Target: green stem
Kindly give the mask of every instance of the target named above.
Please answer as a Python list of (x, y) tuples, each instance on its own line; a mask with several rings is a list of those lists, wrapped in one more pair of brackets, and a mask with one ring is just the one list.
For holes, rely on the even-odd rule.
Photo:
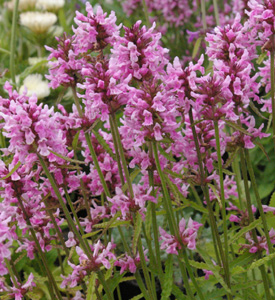
[(65, 215), (67, 221), (71, 227), (73, 231), (73, 232), (79, 241), (86, 255), (91, 259), (92, 257), (92, 253), (90, 247), (87, 247), (85, 242), (77, 229), (73, 220), (71, 217), (70, 213), (64, 202), (54, 178), (50, 172), (45, 162), (42, 157), (38, 155), (39, 160), (44, 171), (48, 179), (49, 180), (54, 191), (56, 196), (57, 197)]
[(195, 198), (196, 201), (199, 206), (202, 206), (202, 203), (200, 198), (193, 184), (191, 182), (190, 184), (190, 188), (191, 186), (192, 193)]
[[(269, 280), (267, 276), (268, 276), (265, 269), (265, 265), (262, 265), (259, 267), (263, 281), (265, 294), (267, 300), (272, 300), (272, 298), (270, 292), (269, 284)], [(259, 258), (260, 260), (260, 257)]]
[[(252, 206), (250, 194), (249, 189), (247, 171), (246, 164), (245, 160), (244, 151), (242, 148), (240, 151), (240, 158), (242, 175), (244, 184), (246, 200), (246, 206), (248, 213), (249, 223), (252, 223), (254, 220), (254, 215), (252, 210)], [(252, 231), (253, 238), (256, 243), (257, 243), (257, 236), (256, 231), (254, 228)]]
[(212, 237), (214, 245), (214, 249), (219, 249), (220, 258), (217, 251), (215, 250), (216, 254), (216, 257), (217, 261), (221, 267), (225, 266), (224, 255), (224, 254), (216, 222), (215, 217), (213, 212), (209, 195), (209, 192), (207, 184), (205, 181), (205, 174), (199, 145), (198, 138), (195, 127), (194, 122), (192, 109), (190, 109), (189, 114), (190, 122), (195, 144), (196, 152), (197, 152), (199, 168), (200, 172), (201, 180), (201, 187), (203, 191), (204, 196), (206, 200), (210, 223)]
[(12, 280), (13, 284), (17, 289), (19, 288), (16, 277), (10, 264), (9, 260), (5, 258), (4, 260), (10, 276)]
[(81, 119), (83, 116), (83, 112), (80, 104), (79, 99), (77, 95), (76, 88), (75, 86), (70, 87), (72, 88), (72, 91), (74, 100), (78, 113)]
[(111, 127), (112, 125), (115, 132), (118, 144), (118, 147), (121, 160), (128, 188), (130, 196), (133, 200), (134, 196), (134, 193), (132, 187), (132, 185), (128, 169), (127, 164), (124, 153), (124, 151), (121, 140), (117, 125), (116, 118), (115, 114), (112, 114), (110, 119), (111, 121)]
[[(252, 223), (254, 220), (254, 215), (253, 215), (251, 199), (249, 189), (248, 183), (248, 179), (246, 165), (244, 151), (242, 148), (240, 151), (240, 153), (241, 169), (243, 177), (244, 184), (246, 197), (247, 208), (249, 220), (249, 223)], [(263, 265), (259, 267), (263, 281), (264, 286), (266, 294), (266, 298), (267, 300), (271, 300), (272, 299), (270, 294), (269, 287), (269, 280), (264, 266)], [(257, 244), (258, 242), (257, 236), (255, 228), (252, 231), (252, 236), (255, 243)], [(259, 255), (260, 259), (261, 255)]]
[[(69, 194), (68, 193), (66, 186), (64, 186), (63, 189), (64, 190), (66, 199), (69, 205), (75, 220), (79, 231), (82, 237), (85, 234), (81, 225), (78, 217), (74, 207), (71, 199)], [(88, 241), (85, 239), (83, 239), (83, 240), (86, 245), (87, 249), (91, 249), (88, 247), (90, 247)]]
[(127, 242), (124, 235), (122, 230), (120, 226), (118, 226), (119, 233), (121, 237), (124, 248), (128, 254), (130, 257), (131, 255), (131, 251)]
[(148, 8), (146, 4), (145, 0), (142, 0), (143, 11), (144, 11), (146, 21), (146, 25), (149, 29), (150, 26), (150, 24), (149, 17)]
[(65, 244), (64, 239), (62, 233), (61, 233), (59, 228), (53, 215), (50, 208), (49, 207), (48, 202), (47, 204), (47, 199), (46, 199), (43, 201), (46, 207), (48, 213), (53, 224), (55, 228), (55, 230), (61, 243), (63, 247), (63, 251), (64, 250), (67, 257), (69, 257), (69, 252)]
[(213, 0), (214, 11), (216, 23), (217, 26), (220, 26), (219, 13), (218, 7), (217, 0)]
[(114, 299), (112, 294), (111, 293), (108, 285), (101, 271), (99, 271), (101, 270), (97, 271), (98, 278), (100, 281), (106, 293), (108, 298), (111, 300), (113, 300)]
[(45, 255), (40, 246), (39, 242), (37, 238), (34, 230), (32, 227), (30, 220), (26, 211), (23, 203), (20, 197), (17, 197), (19, 205), (26, 219), (26, 222), (29, 227), (30, 232), (33, 239), (35, 243), (36, 247), (38, 251), (39, 256), (41, 259), (43, 263), (43, 265), (45, 269), (50, 283), (53, 287), (55, 291), (56, 295), (59, 300), (62, 300), (62, 297), (56, 283), (54, 278), (50, 270), (49, 270)]
[(167, 216), (170, 229), (171, 233), (179, 239), (179, 234), (175, 234), (177, 233), (177, 228), (174, 214), (170, 199), (169, 193), (166, 185), (166, 181), (161, 168), (158, 153), (157, 146), (156, 142), (153, 142), (152, 144), (154, 156), (155, 161), (158, 174), (160, 178), (162, 187), (163, 195), (163, 201), (164, 207), (166, 211)]
[(71, 199), (69, 194), (68, 193), (67, 189), (64, 185), (63, 187), (65, 194), (66, 199), (69, 205), (75, 220), (78, 227), (79, 232), (80, 230), (81, 235), (84, 235), (84, 232), (79, 220), (79, 219), (75, 210)]
[[(65, 270), (64, 270), (62, 258), (60, 253), (60, 249), (57, 249), (58, 257), (59, 264), (61, 269), (61, 274), (65, 276)], [(65, 291), (67, 299), (70, 300), (70, 296), (67, 290)]]
[(85, 133), (86, 142), (87, 142), (89, 150), (93, 160), (94, 165), (97, 171), (100, 178), (100, 180), (104, 190), (104, 193), (107, 195), (105, 196), (111, 197), (111, 195), (108, 188), (103, 174), (100, 168), (99, 163), (97, 157), (97, 156), (93, 147), (89, 133)]
[[(86, 194), (84, 183), (82, 178), (80, 178), (80, 184), (82, 192), (82, 193), (84, 200), (87, 213), (89, 221), (91, 221), (91, 217), (90, 206), (88, 202), (87, 193)], [(76, 153), (74, 148), (74, 157), (77, 161), (77, 158)], [(80, 175), (80, 171), (81, 170), (77, 169), (77, 174)], [(76, 164), (77, 168), (79, 165), (80, 164)]]
[(179, 257), (184, 260), (184, 262), (186, 266), (187, 270), (192, 282), (194, 285), (195, 289), (197, 292), (200, 299), (205, 299), (197, 282), (195, 277), (194, 276), (193, 272), (188, 259), (187, 253), (185, 248), (184, 247), (182, 251), (179, 251)]
[[(43, 277), (45, 277), (48, 275), (44, 273), (46, 272), (45, 271), (42, 262), (41, 264), (41, 259), (39, 255), (40, 254), (36, 254), (36, 260), (39, 266), (39, 268), (41, 272)], [(51, 299), (55, 299), (54, 291), (52, 285), (48, 279), (45, 283), (47, 288), (48, 288), (51, 298), (52, 297)]]
[[(261, 201), (257, 185), (254, 172), (253, 169), (250, 159), (249, 152), (246, 148), (245, 150), (245, 156), (247, 164), (248, 171), (250, 176), (252, 186), (256, 197), (257, 205), (259, 210), (263, 225), (264, 229), (264, 233), (266, 238), (267, 243), (269, 252), (271, 254), (274, 252), (273, 247), (271, 243), (270, 237), (268, 229), (267, 221), (263, 210)], [(275, 275), (275, 259), (272, 259), (271, 262), (273, 274), (274, 277)]]
[(203, 29), (206, 30), (207, 28), (206, 17), (206, 13), (205, 0), (201, 0), (201, 9), (202, 17)]
[[(91, 155), (93, 160), (94, 165), (97, 171), (106, 196), (110, 197), (111, 195), (108, 188), (103, 174), (100, 168), (98, 160), (94, 149), (91, 140), (91, 138), (88, 132), (85, 133), (85, 138)], [(77, 95), (75, 86), (72, 86), (73, 97), (80, 117), (83, 117), (83, 112), (80, 104), (79, 99)]]
[(18, 12), (18, 8), (19, 0), (16, 0), (14, 6), (13, 11), (12, 26), (11, 33), (10, 52), (10, 71), (12, 80), (15, 85), (16, 85), (15, 70), (15, 50), (16, 36), (17, 18)]
[(113, 118), (109, 117), (109, 121), (110, 125), (111, 133), (113, 137), (113, 139), (115, 150), (116, 159), (118, 167), (119, 174), (122, 186), (123, 186), (125, 182), (124, 183), (124, 178), (121, 163), (121, 159), (120, 159), (118, 143), (118, 138), (116, 134), (116, 132), (114, 128), (114, 123), (113, 125), (112, 119)]
[(236, 182), (237, 186), (237, 190), (238, 194), (239, 202), (241, 210), (244, 210), (243, 199), (243, 195), (241, 185), (241, 179), (240, 168), (237, 159), (233, 159), (235, 160), (232, 163), (232, 168), (235, 175)]
[(138, 241), (137, 246), (138, 244), (138, 248), (140, 259), (141, 264), (144, 275), (145, 280), (149, 294), (151, 300), (152, 299), (157, 300), (156, 293), (157, 292), (153, 290), (149, 274), (147, 266), (145, 259), (144, 253), (141, 240), (139, 237)]
[(275, 78), (274, 71), (275, 73), (274, 66), (274, 54), (275, 46), (274, 39), (274, 35), (273, 33), (271, 38), (272, 42), (272, 50), (270, 53), (270, 72), (271, 90), (272, 109), (272, 120), (273, 136), (272, 140), (273, 138), (274, 152), (275, 150)]
[(229, 257), (228, 236), (227, 229), (226, 208), (225, 198), (224, 189), (223, 173), (222, 166), (222, 162), (220, 144), (220, 137), (219, 132), (218, 121), (214, 121), (215, 135), (217, 151), (218, 162), (218, 166), (220, 181), (220, 191), (222, 206), (222, 216), (223, 222), (224, 242), (225, 261), (226, 265), (224, 266), (227, 270), (228, 278), (228, 283), (229, 288), (231, 287), (230, 280), (230, 275), (228, 261)]
[(136, 280), (139, 287), (143, 295), (146, 300), (152, 300), (152, 297), (151, 299), (146, 288), (141, 277), (140, 273), (138, 272), (136, 272), (135, 275)]
[[(152, 144), (155, 161), (157, 170), (161, 181), (163, 196), (163, 202), (166, 213), (168, 220), (170, 230), (172, 234), (176, 237), (178, 241), (180, 241), (180, 237), (177, 228), (174, 214), (166, 183), (161, 167), (158, 155), (158, 151), (156, 142), (153, 142)], [(184, 282), (187, 293), (190, 298), (190, 299), (194, 299), (194, 296), (192, 292), (190, 287), (186, 270), (185, 266), (182, 264), (181, 259), (178, 259), (179, 263)]]
[[(162, 286), (163, 286), (163, 272), (161, 262), (160, 250), (159, 239), (159, 235), (157, 223), (156, 210), (156, 204), (152, 202), (151, 205), (152, 222), (154, 241), (156, 257), (156, 260), (158, 271), (160, 281)], [(154, 198), (156, 198), (155, 188), (154, 183), (154, 172), (152, 168), (149, 168), (148, 172), (149, 180), (149, 184), (151, 188), (152, 186), (152, 191), (151, 193)], [(153, 157), (153, 153), (152, 142), (149, 142), (149, 157), (152, 162)]]

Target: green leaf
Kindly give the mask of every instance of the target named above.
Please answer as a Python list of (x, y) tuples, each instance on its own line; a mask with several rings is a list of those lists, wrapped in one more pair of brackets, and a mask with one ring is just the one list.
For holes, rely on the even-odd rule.
[(4, 180), (8, 178), (15, 173), (20, 166), (21, 164), (20, 160), (7, 175), (1, 178), (0, 179), (0, 180)]
[(273, 192), (273, 193), (270, 200), (269, 206), (274, 207), (275, 207), (275, 192)]
[(2, 52), (6, 54), (10, 55), (10, 51), (7, 50), (3, 48), (0, 48), (0, 52)]
[(201, 204), (201, 206), (196, 203), (185, 198), (179, 190), (178, 188), (170, 179), (165, 173), (165, 179), (167, 183), (173, 194), (179, 203), (180, 202), (182, 201), (186, 206), (191, 207), (203, 213), (207, 213), (208, 212)]
[(250, 231), (256, 227), (260, 224), (262, 223), (261, 218), (258, 219), (254, 221), (250, 224), (247, 226), (243, 228), (234, 235), (229, 241), (229, 245), (230, 245), (240, 238), (241, 237), (246, 233), (249, 231)]
[(85, 299), (90, 300), (97, 300), (97, 297), (95, 292), (96, 282), (97, 275), (96, 272), (92, 272), (91, 276), (90, 277), (88, 289), (87, 294), (87, 298)]
[(250, 298), (248, 299), (251, 300), (258, 300), (262, 298), (263, 297), (258, 294), (251, 288), (252, 289), (248, 289), (247, 292)]
[(83, 161), (81, 161), (73, 159), (70, 158), (62, 155), (58, 153), (51, 150), (49, 150), (50, 152), (56, 156), (61, 158), (69, 162), (70, 162), (78, 164), (87, 164)]
[(220, 208), (222, 207), (222, 203), (219, 195), (217, 191), (215, 186), (209, 183), (208, 186), (210, 187), (218, 201)]
[(192, 59), (194, 59), (196, 55), (197, 55), (201, 44), (202, 38), (203, 37), (199, 37), (196, 41), (193, 49), (192, 55)]
[(129, 299), (132, 300), (138, 300), (143, 298), (143, 294), (142, 293), (138, 295), (133, 297), (134, 298)]
[(152, 202), (149, 202), (147, 206), (147, 209), (145, 219), (145, 233), (148, 239), (151, 239), (151, 235), (152, 219)]
[(255, 140), (253, 142), (260, 148), (268, 160), (270, 160), (270, 159), (267, 152), (266, 151), (263, 145), (259, 142)]
[(189, 262), (191, 266), (201, 270), (204, 269), (211, 270), (212, 267), (213, 269), (213, 264), (210, 266), (209, 267), (206, 263), (194, 261), (195, 260), (189, 260)]
[(210, 256), (208, 255), (206, 251), (205, 251), (201, 248), (197, 246), (197, 250), (198, 252), (202, 257), (206, 263), (207, 269), (212, 271), (215, 277), (223, 287), (226, 291), (228, 293), (232, 294), (232, 293), (228, 286), (225, 282), (223, 278), (220, 274), (220, 267), (218, 266), (214, 266)]
[(259, 116), (259, 117), (263, 119), (268, 120), (267, 118), (263, 116), (256, 106), (254, 105), (253, 101), (250, 101), (249, 104), (250, 108), (254, 111), (255, 114)]
[(233, 268), (232, 269), (230, 272), (231, 275), (236, 275), (241, 274), (245, 272), (247, 272), (247, 270), (242, 267), (237, 265), (238, 266), (236, 266)]
[(142, 225), (142, 218), (139, 212), (137, 212), (136, 217), (136, 218), (134, 226), (134, 234), (133, 238), (132, 245), (133, 254), (136, 255), (137, 251), (137, 243), (141, 233)]
[(23, 253), (18, 257), (16, 258), (14, 263), (15, 265), (15, 267), (18, 273), (22, 270), (28, 261), (28, 259), (26, 255), (26, 251), (25, 253)]
[(239, 147), (238, 147), (230, 154), (229, 155), (229, 156), (224, 166), (224, 168), (227, 168), (231, 165), (239, 151)]
[(267, 256), (256, 261), (252, 263), (250, 267), (249, 266), (248, 270), (251, 270), (259, 267), (269, 261), (275, 257), (275, 253), (271, 253), (273, 254), (270, 254)]
[[(260, 281), (249, 281), (249, 282), (237, 284), (232, 286), (232, 291), (235, 293), (240, 291), (244, 289), (248, 289), (256, 286), (258, 284), (262, 282)], [(222, 297), (227, 293), (225, 289), (223, 288), (221, 289), (216, 289), (213, 291), (206, 294), (206, 300), (210, 300), (215, 299)], [(262, 298), (257, 298), (257, 300), (261, 299)]]
[(257, 58), (256, 62), (257, 64), (261, 64), (266, 57), (266, 52), (263, 53)]
[(74, 150), (77, 148), (78, 141), (80, 133), (80, 129), (75, 135), (73, 139), (72, 146)]
[(45, 254), (47, 262), (47, 263), (49, 267), (54, 265), (54, 263), (56, 260), (58, 256), (58, 252), (57, 249), (52, 249), (52, 250), (46, 253)]
[(171, 295), (173, 284), (173, 257), (170, 253), (165, 263), (164, 283), (163, 286), (161, 296), (161, 300), (164, 300), (169, 299), (170, 294)]
[[(131, 182), (133, 182), (135, 178), (139, 175), (140, 171), (141, 170), (137, 168), (137, 169), (134, 170), (130, 175)], [(127, 183), (125, 183), (122, 187), (122, 191), (125, 193), (126, 192), (128, 187)]]
[(159, 151), (161, 155), (162, 155), (170, 161), (175, 162), (176, 162), (176, 160), (173, 156), (168, 153), (159, 145), (158, 148)]
[(180, 288), (174, 284), (173, 283), (172, 290), (172, 294), (175, 295), (177, 300), (189, 300), (187, 296), (184, 295), (182, 290), (180, 290)]
[(114, 275), (111, 279), (108, 280), (108, 285), (111, 292), (115, 292), (114, 291), (121, 281), (123, 277), (123, 274), (118, 274)]
[(173, 177), (182, 179), (183, 177), (183, 175), (181, 174), (179, 174), (170, 170), (171, 169), (166, 169), (165, 167), (164, 172), (165, 172), (172, 176)]
[(92, 131), (95, 136), (97, 140), (107, 153), (116, 161), (116, 157), (113, 151), (108, 144), (104, 139), (96, 130), (92, 130)]
[[(97, 224), (93, 225), (93, 228), (101, 228), (105, 229), (112, 228), (123, 225), (129, 225), (130, 223), (130, 221), (126, 220), (128, 221), (120, 220), (115, 220), (119, 217), (115, 216), (115, 219), (111, 219), (110, 221)], [(119, 212), (119, 216), (120, 214), (122, 212)]]
[(249, 136), (253, 136), (254, 135), (250, 133), (241, 126), (235, 123), (228, 120), (224, 120), (226, 124), (234, 129), (243, 133)]
[(47, 65), (48, 61), (49, 60), (42, 60), (40, 61), (34, 65), (29, 67), (24, 70), (24, 72), (19, 75), (20, 79), (20, 80), (24, 80), (27, 76), (33, 73), (38, 69), (43, 66), (43, 67)]
[(86, 239), (95, 235), (99, 233), (100, 232), (102, 231), (100, 230), (96, 230), (98, 231), (95, 231), (82, 235), (82, 238), (85, 239)]

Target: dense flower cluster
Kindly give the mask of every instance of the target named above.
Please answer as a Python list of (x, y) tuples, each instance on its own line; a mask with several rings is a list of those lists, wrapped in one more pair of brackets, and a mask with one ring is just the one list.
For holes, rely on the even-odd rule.
[[(257, 57), (257, 46), (263, 46), (273, 33), (273, 12), (268, 1), (262, 4), (255, 0), (239, 4), (235, 1), (233, 11), (238, 15), (226, 25), (228, 16), (232, 13), (226, 0), (223, 14), (220, 18), (222, 25), (206, 33), (206, 53), (184, 67), (178, 57), (169, 63), (169, 51), (161, 43), (162, 34), (156, 31), (156, 23), (148, 28), (138, 21), (130, 28), (117, 25), (115, 13), (105, 14), (99, 5), (96, 10), (87, 2), (85, 14), (77, 12), (72, 36), (65, 34), (57, 40), (56, 48), (45, 46), (49, 53), (49, 87), (70, 89), (75, 102), (69, 110), (60, 104), (53, 108), (38, 102), (37, 95), (30, 89), (21, 88), (19, 93), (7, 82), (4, 86), (8, 98), (0, 97), (0, 129), (9, 143), (4, 149), (0, 164), (0, 277), (9, 273), (7, 261), (12, 261), (16, 255), (26, 255), (30, 261), (57, 249), (67, 268), (61, 269), (61, 288), (76, 300), (85, 299), (86, 288), (91, 274), (95, 275), (93, 284), (97, 294), (106, 284), (102, 272), (110, 282), (119, 268), (121, 277), (128, 271), (139, 276), (139, 269), (145, 267), (150, 257), (150, 266), (161, 268), (160, 255), (174, 254), (178, 256), (186, 248), (197, 252), (198, 234), (203, 232), (202, 224), (192, 219), (207, 221), (214, 233), (227, 234), (219, 229), (219, 209), (232, 212), (228, 220), (224, 215), (225, 228), (234, 224), (239, 229), (249, 225), (249, 212), (237, 204), (241, 189), (231, 169), (232, 162), (240, 151), (256, 147), (257, 140), (270, 136), (263, 131), (264, 123), (258, 126), (254, 115), (249, 108), (271, 112), (271, 103), (259, 97), (262, 83), (267, 93), (271, 90), (269, 53), (258, 73), (252, 64)], [(197, 8), (197, 1), (174, 1), (155, 0), (146, 2), (150, 11), (160, 11), (169, 26), (181, 27)], [(245, 232), (246, 244), (241, 244), (241, 249), (253, 253), (268, 250), (267, 235), (275, 243), (274, 228), (268, 228), (268, 235), (259, 234), (256, 240), (251, 231)], [(34, 285), (35, 277), (31, 273), (26, 283), (0, 281), (0, 291), (20, 300)], [(173, 235), (155, 224), (164, 219), (174, 218), (177, 228), (169, 228)], [(125, 250), (121, 250), (113, 237), (114, 227), (118, 227)], [(131, 12), (143, 3), (137, 0), (124, 3), (124, 8)], [(274, 212), (275, 208), (263, 205), (264, 212)], [(214, 272), (203, 268), (206, 280)], [(215, 22), (213, 16), (206, 19), (210, 28)], [(190, 219), (186, 221), (185, 208), (189, 209)], [(160, 249), (152, 249), (152, 242), (160, 245)], [(246, 8), (248, 20), (242, 24)], [(220, 261), (218, 267), (226, 269), (224, 262)], [(148, 249), (142, 248), (144, 236)], [(195, 27), (202, 24), (199, 16), (197, 20)], [(52, 10), (58, 9), (52, 3), (48, 3)], [(255, 215), (257, 208), (248, 206)], [(42, 9), (47, 2), (39, 1)], [(208, 7), (210, 13), (214, 8), (211, 3)], [(265, 44), (264, 49), (270, 51), (269, 44)], [(127, 244), (130, 234), (132, 247)]]
[(196, 249), (196, 240), (198, 229), (203, 225), (195, 221), (194, 221), (190, 218), (186, 227), (186, 222), (184, 218), (183, 217), (179, 223), (179, 230), (180, 240), (176, 240), (178, 239), (176, 237), (169, 234), (164, 230), (160, 227), (159, 226), (160, 236), (160, 240), (163, 241), (161, 247), (161, 249), (165, 249), (166, 252), (172, 254), (178, 254), (178, 250), (182, 248), (182, 245), (186, 246), (188, 249), (192, 250)]

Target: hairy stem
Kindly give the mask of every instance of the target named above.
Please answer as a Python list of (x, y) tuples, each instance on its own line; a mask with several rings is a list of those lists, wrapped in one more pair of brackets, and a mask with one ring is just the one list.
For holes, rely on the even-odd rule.
[(16, 32), (17, 24), (18, 8), (19, 0), (16, 0), (14, 4), (13, 12), (12, 25), (11, 33), (10, 50), (10, 69), (11, 77), (14, 85), (15, 84), (16, 86), (15, 69), (15, 54)]
[(229, 257), (228, 236), (227, 229), (226, 208), (225, 200), (224, 187), (223, 174), (222, 165), (222, 161), (220, 145), (220, 137), (219, 132), (218, 121), (214, 121), (215, 135), (217, 151), (218, 162), (218, 166), (220, 181), (220, 190), (222, 206), (222, 216), (223, 224), (224, 242), (225, 262), (225, 267), (227, 270), (229, 282), (230, 282), (230, 275), (228, 261)]
[[(49, 280), (50, 285), (52, 286), (58, 299), (61, 300), (62, 300), (62, 297), (58, 288), (55, 280), (50, 270), (49, 270), (45, 255), (40, 246), (40, 244), (36, 236), (36, 234), (33, 228), (32, 227), (30, 220), (26, 211), (23, 203), (21, 198), (19, 197), (17, 197), (19, 205), (26, 219), (26, 222), (29, 227), (30, 232), (33, 239), (35, 243), (39, 256), (40, 259), (42, 260), (44, 268), (45, 268), (47, 276)], [(55, 296), (54, 299), (56, 299)]]
[[(245, 156), (247, 164), (247, 168), (250, 176), (252, 186), (256, 197), (257, 205), (259, 210), (263, 225), (264, 229), (264, 233), (266, 238), (267, 243), (269, 252), (271, 255), (274, 251), (271, 242), (269, 234), (267, 222), (266, 217), (264, 213), (260, 197), (256, 181), (255, 176), (251, 162), (249, 154), (249, 152), (246, 148), (245, 151)], [(273, 273), (273, 276), (275, 276), (275, 259), (272, 259), (271, 262), (272, 269)]]

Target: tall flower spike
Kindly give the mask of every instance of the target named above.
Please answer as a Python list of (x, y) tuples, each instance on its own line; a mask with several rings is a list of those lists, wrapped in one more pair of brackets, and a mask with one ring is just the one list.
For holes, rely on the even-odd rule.
[(115, 39), (119, 34), (119, 26), (116, 25), (116, 17), (114, 12), (112, 11), (108, 18), (107, 13), (103, 13), (101, 6), (97, 6), (97, 10), (95, 12), (94, 10), (89, 2), (86, 2), (86, 6), (87, 16), (85, 16), (81, 13), (77, 11), (76, 13), (75, 22), (77, 26), (74, 30), (75, 35), (75, 39), (74, 43), (77, 53), (86, 53), (89, 51), (96, 51), (103, 50), (108, 44), (112, 45)]
[(131, 74), (134, 79), (141, 80), (147, 80), (152, 77), (157, 78), (164, 74), (164, 68), (168, 61), (166, 57), (168, 50), (160, 45), (161, 33), (154, 33), (155, 27), (155, 23), (151, 28), (147, 29), (144, 25), (140, 29), (141, 21), (137, 21), (131, 28), (124, 27), (125, 32), (124, 37), (118, 37), (116, 42), (112, 50), (112, 55), (110, 61), (110, 69), (113, 73), (115, 78), (124, 78)]
[[(84, 58), (79, 58), (76, 53), (74, 48), (73, 43), (75, 37), (70, 37), (64, 33), (63, 37), (55, 39), (58, 41), (57, 49), (45, 46), (46, 49), (51, 52), (48, 58), (50, 67), (49, 71), (51, 75), (46, 75), (46, 78), (50, 80), (50, 87), (54, 89), (61, 85), (67, 87), (71, 86), (75, 86), (77, 82), (81, 82), (81, 76), (80, 72), (81, 68), (87, 64)], [(57, 59), (52, 62), (52, 58)]]

